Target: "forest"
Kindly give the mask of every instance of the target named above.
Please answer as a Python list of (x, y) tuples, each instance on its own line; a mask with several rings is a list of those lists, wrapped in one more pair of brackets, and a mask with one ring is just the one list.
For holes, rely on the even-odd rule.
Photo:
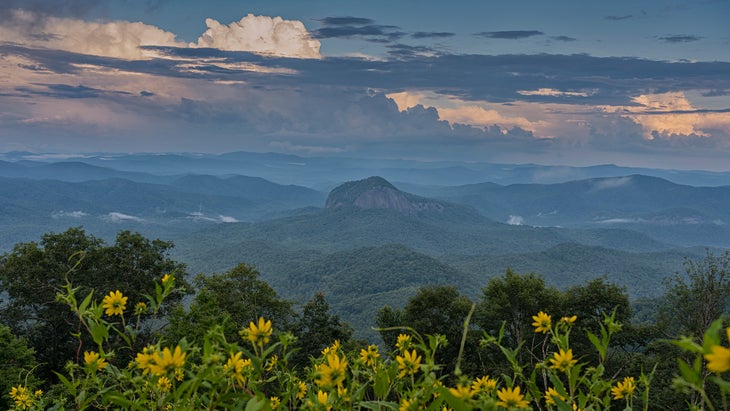
[[(511, 409), (725, 409), (729, 386), (722, 377), (730, 368), (730, 355), (724, 322), (730, 291), (730, 254), (707, 251), (703, 257), (684, 260), (677, 274), (663, 280), (664, 295), (651, 301), (630, 301), (628, 290), (602, 277), (561, 289), (549, 286), (539, 274), (509, 270), (488, 280), (470, 297), (448, 282), (418, 287), (402, 308), (382, 304), (373, 314), (376, 339), (354, 338), (353, 327), (331, 311), (327, 295), (337, 289), (337, 277), (330, 278), (327, 289), (308, 288), (309, 298), (303, 305), (281, 297), (253, 266), (241, 262), (227, 271), (191, 276), (183, 265), (170, 257), (172, 242), (148, 239), (140, 234), (122, 230), (111, 245), (77, 227), (61, 233), (45, 233), (38, 242), (18, 243), (0, 258), (0, 391), (0, 408), (19, 409)], [(362, 287), (378, 287), (377, 280)]]

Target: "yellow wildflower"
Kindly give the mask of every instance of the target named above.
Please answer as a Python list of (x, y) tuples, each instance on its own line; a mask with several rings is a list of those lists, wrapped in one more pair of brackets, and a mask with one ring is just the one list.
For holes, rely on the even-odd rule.
[(560, 348), (559, 352), (553, 354), (553, 357), (549, 359), (551, 363), (550, 367), (557, 370), (567, 372), (571, 367), (577, 363), (577, 360), (573, 359), (572, 349), (569, 349), (566, 351)]
[(135, 361), (138, 367), (143, 370), (143, 375), (150, 373), (152, 365), (154, 365), (154, 354), (156, 350), (154, 346), (149, 345), (143, 349), (142, 353), (138, 353), (136, 356)]
[(86, 366), (92, 366), (96, 368), (96, 370), (100, 371), (104, 369), (107, 365), (106, 361), (100, 357), (99, 353), (93, 351), (89, 352), (90, 351), (85, 351), (83, 355), (84, 355), (84, 361)]
[(272, 371), (278, 362), (278, 355), (273, 355), (268, 361), (267, 359), (266, 371)]
[[(704, 357), (707, 362), (707, 367), (711, 372), (720, 373), (730, 370), (730, 349), (727, 348), (721, 345), (713, 345), (710, 349), (710, 353), (704, 354)], [(728, 340), (730, 340), (730, 326), (726, 330)]]
[(520, 388), (518, 385), (517, 387), (511, 388), (506, 387), (499, 390), (497, 393), (499, 400), (495, 405), (507, 408), (525, 408), (528, 406), (528, 402), (520, 392)]
[(175, 279), (173, 275), (169, 274), (166, 274), (162, 277), (161, 282), (163, 286), (164, 286), (168, 284), (168, 282), (171, 283), (173, 283)]
[(279, 406), (281, 402), (278, 396), (271, 396), (269, 400), (271, 409), (274, 410)]
[(250, 342), (261, 347), (269, 342), (272, 334), (272, 324), (271, 320), (266, 321), (263, 317), (259, 317), (258, 324), (251, 322), (249, 326), (245, 331), (246, 337)]
[(566, 401), (566, 398), (562, 395), (553, 387), (549, 387), (545, 393), (544, 397), (547, 404), (552, 405), (556, 405), (556, 401), (555, 400), (556, 398), (562, 401)]
[(532, 317), (534, 321), (532, 324), (535, 329), (535, 333), (546, 333), (550, 331), (551, 323), (551, 316), (547, 314), (542, 311), (540, 311), (537, 315)]
[(119, 290), (115, 290), (117, 291), (110, 292), (109, 295), (105, 296), (102, 301), (102, 305), (105, 310), (107, 316), (119, 315), (119, 316), (123, 315), (123, 311), (125, 310), (128, 297), (124, 296)]
[(420, 368), (421, 358), (422, 357), (417, 354), (416, 350), (412, 350), (411, 352), (405, 351), (401, 357), (399, 354), (396, 358), (400, 372), (398, 376), (399, 378), (403, 378), (406, 375), (413, 375), (418, 372), (419, 368)]
[(497, 383), (496, 379), (492, 379), (487, 376), (477, 378), (472, 384), (471, 387), (473, 396), (479, 393), (485, 393), (490, 394), (496, 389)]
[(629, 398), (633, 393), (635, 389), (634, 377), (625, 377), (622, 381), (618, 382), (611, 390), (612, 395), (614, 399)]
[(148, 307), (146, 303), (144, 302), (139, 302), (135, 305), (134, 309), (134, 313), (135, 315), (139, 315), (146, 314), (148, 311)]
[(346, 376), (346, 370), (347, 362), (345, 358), (341, 358), (336, 352), (331, 352), (326, 356), (326, 361), (315, 368), (315, 381), (317, 385), (326, 387), (341, 386)]
[(251, 360), (241, 358), (243, 354), (241, 351), (234, 354), (232, 352), (227, 362), (224, 366), (224, 371), (229, 374), (231, 378), (235, 380), (239, 385), (243, 385), (245, 382), (245, 377), (243, 374), (244, 369), (251, 364)]
[(341, 345), (339, 339), (336, 339), (331, 346), (325, 347), (321, 352), (322, 355), (325, 356), (331, 352), (336, 352), (340, 349)]
[(158, 380), (157, 384), (159, 388), (163, 393), (169, 391), (172, 385), (170, 380), (167, 377), (163, 376), (158, 379)]
[(406, 334), (399, 334), (397, 338), (396, 348), (402, 352), (409, 348), (410, 348), (411, 342), (411, 336)]
[(328, 405), (328, 402), (329, 398), (328, 393), (324, 392), (320, 389), (317, 394), (317, 403), (322, 406), (325, 406), (327, 410), (331, 410), (331, 406)]
[(367, 366), (371, 367), (375, 366), (380, 355), (378, 351), (378, 347), (375, 345), (370, 345), (365, 349), (361, 349), (360, 353), (360, 357), (363, 364)]
[(573, 325), (577, 319), (577, 317), (578, 316), (574, 315), (570, 317), (565, 316), (561, 318), (559, 322), (569, 325)]
[(402, 398), (399, 407), (399, 411), (408, 411), (410, 410), (413, 403), (413, 400), (405, 398)]
[(23, 410), (27, 409), (31, 407), (33, 403), (33, 399), (28, 389), (21, 385), (11, 388), (10, 395), (11, 399), (15, 402), (16, 407)]
[(462, 385), (458, 384), (456, 388), (449, 388), (450, 393), (456, 397), (462, 399), (466, 399), (471, 398), (472, 394), (473, 395), (469, 385)]
[(299, 380), (298, 385), (298, 391), (296, 395), (295, 395), (297, 399), (301, 400), (302, 399), (306, 396), (307, 392), (307, 386), (305, 382)]
[(163, 375), (169, 370), (177, 370), (183, 367), (185, 361), (186, 353), (182, 352), (181, 348), (178, 344), (172, 352), (167, 346), (161, 353), (159, 351), (152, 354), (152, 361), (148, 366), (151, 372), (156, 375)]

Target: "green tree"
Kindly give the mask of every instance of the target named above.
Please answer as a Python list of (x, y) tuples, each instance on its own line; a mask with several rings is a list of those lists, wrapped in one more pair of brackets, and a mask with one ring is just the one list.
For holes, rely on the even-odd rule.
[(170, 323), (165, 333), (173, 342), (185, 337), (189, 339), (202, 339), (205, 331), (215, 325), (221, 324), (230, 342), (239, 337), (237, 332), (261, 317), (272, 321), (274, 328), (278, 331), (290, 331), (295, 327), (296, 315), (290, 301), (283, 300), (269, 284), (259, 279), (260, 273), (252, 267), (242, 263), (222, 274), (198, 275), (193, 281), (197, 292), (187, 311), (180, 305), (168, 316)]
[(532, 324), (532, 317), (542, 310), (554, 317), (562, 314), (559, 309), (562, 304), (562, 294), (555, 287), (547, 287), (542, 277), (532, 273), (522, 275), (507, 268), (504, 277), (493, 278), (488, 281), (478, 305), (475, 316), (476, 323), (485, 331), (492, 335), (496, 335), (504, 322), (505, 328), (506, 345), (514, 347), (533, 338), (535, 334)]
[(730, 251), (717, 256), (708, 250), (705, 257), (699, 260), (685, 259), (684, 263), (685, 275), (677, 273), (664, 282), (667, 288), (666, 297), (666, 303), (660, 311), (660, 317), (666, 327), (668, 336), (689, 335), (699, 339), (714, 320), (728, 312), (728, 305), (730, 301)]
[(33, 349), (28, 346), (26, 341), (13, 335), (9, 327), (0, 324), (0, 409), (9, 409), (11, 404), (8, 394), (11, 388), (20, 384), (27, 386), (37, 386), (38, 382), (33, 373), (34, 369), (37, 365)]
[(351, 340), (353, 329), (347, 323), (342, 321), (339, 316), (330, 313), (328, 304), (323, 293), (318, 293), (303, 306), (302, 313), (296, 328), (297, 341), (296, 346), (299, 350), (295, 354), (292, 360), (295, 366), (299, 367), (309, 364), (309, 357), (319, 355), (324, 348), (332, 344), (334, 340), (339, 340), (342, 345), (346, 346)]
[[(154, 289), (154, 284), (166, 273), (174, 273), (181, 284), (185, 285), (185, 266), (172, 260), (167, 255), (172, 243), (156, 240), (150, 241), (139, 234), (125, 231), (119, 233), (114, 245), (108, 246), (100, 239), (88, 234), (81, 228), (72, 228), (62, 233), (51, 233), (43, 235), (39, 243), (33, 242), (16, 244), (12, 251), (0, 257), (0, 291), (3, 299), (0, 310), (0, 320), (9, 326), (15, 335), (24, 337), (35, 350), (40, 363), (39, 374), (44, 380), (51, 381), (54, 377), (51, 370), (61, 370), (68, 360), (77, 360), (78, 353), (82, 351), (77, 338), (71, 335), (77, 331), (78, 321), (65, 305), (56, 301), (56, 295), (68, 278), (74, 287), (79, 287), (78, 295), (84, 297), (94, 289), (98, 302), (110, 291), (120, 290), (128, 297), (127, 308), (130, 312), (136, 303), (145, 300), (142, 293)], [(183, 295), (172, 295), (167, 304), (171, 304), (181, 299)]]
[[(460, 294), (455, 286), (432, 285), (421, 287), (415, 296), (410, 298), (403, 310), (394, 310), (387, 306), (380, 309), (376, 318), (376, 324), (380, 328), (403, 326), (411, 327), (423, 336), (427, 334), (439, 334), (445, 336), (448, 344), (437, 351), (436, 360), (445, 367), (444, 372), (452, 373), (456, 364), (463, 334), (465, 321), (473, 305), (469, 298)], [(380, 332), (384, 341), (393, 342), (399, 332)], [(469, 341), (470, 347), (465, 351), (474, 352), (476, 348), (476, 335)], [(475, 365), (472, 361), (463, 361), (463, 366)]]

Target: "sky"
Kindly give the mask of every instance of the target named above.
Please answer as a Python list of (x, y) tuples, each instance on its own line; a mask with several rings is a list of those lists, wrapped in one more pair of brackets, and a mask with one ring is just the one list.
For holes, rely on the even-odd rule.
[(220, 152), (241, 151), (278, 152), (309, 156), (367, 157), (575, 165), (611, 164), (646, 167), (730, 171), (730, 0), (535, 1), (315, 0), (246, 1), (136, 0), (3, 0), (0, 4), (0, 152), (17, 151), (71, 153), (106, 152)]

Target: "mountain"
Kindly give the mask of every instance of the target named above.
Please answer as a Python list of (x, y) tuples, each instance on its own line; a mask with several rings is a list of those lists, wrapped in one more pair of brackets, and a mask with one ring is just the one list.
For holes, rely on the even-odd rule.
[(207, 175), (187, 175), (173, 180), (169, 185), (177, 190), (185, 192), (238, 197), (257, 201), (276, 202), (288, 202), (291, 207), (301, 207), (313, 205), (321, 205), (325, 198), (323, 193), (309, 188), (293, 185), (285, 185), (277, 184), (262, 178), (238, 175), (223, 177)]
[[(505, 164), (451, 161), (423, 161), (396, 159), (371, 159), (336, 157), (309, 157), (275, 153), (238, 152), (219, 154), (181, 153), (151, 153), (117, 154), (107, 153), (72, 155), (41, 154), (22, 152), (0, 153), (0, 159), (18, 165), (31, 166), (52, 163), (61, 159), (65, 162), (80, 162), (122, 172), (140, 173), (161, 178), (191, 174), (203, 174), (219, 176), (232, 175), (248, 175), (261, 177), (280, 184), (296, 184), (327, 191), (344, 181), (361, 179), (373, 175), (379, 175), (389, 180), (424, 186), (452, 186), (492, 182), (503, 185), (520, 184), (553, 184), (577, 180), (605, 177), (617, 177), (636, 174), (658, 177), (680, 184), (696, 186), (717, 186), (730, 184), (730, 172), (716, 172), (693, 170), (672, 170), (625, 167), (607, 164), (587, 167), (554, 166), (531, 164)], [(102, 178), (123, 178), (147, 182), (165, 182), (158, 180), (140, 180), (145, 176), (117, 175), (107, 175)], [(7, 177), (31, 177), (18, 174), (0, 174)], [(89, 179), (89, 175), (77, 175), (72, 178)], [(0, 165), (0, 173), (5, 168)], [(54, 178), (47, 175), (42, 178)]]
[(640, 175), (618, 177), (589, 179), (556, 184), (517, 184), (505, 186), (492, 183), (486, 183), (453, 187), (425, 189), (424, 191), (440, 199), (472, 206), (488, 217), (500, 221), (539, 226), (557, 226), (577, 228), (626, 228), (649, 235), (655, 238), (682, 246), (706, 245), (726, 247), (730, 246), (730, 186), (708, 187), (695, 187), (677, 184), (660, 178)]
[(261, 179), (238, 177), (225, 178), (189, 176), (175, 180), (178, 185), (143, 183), (119, 178), (71, 182), (46, 179), (14, 178), (0, 177), (0, 221), (3, 225), (3, 231), (0, 235), (0, 250), (9, 250), (15, 242), (31, 240), (50, 230), (61, 231), (73, 226), (83, 226), (101, 237), (113, 238), (116, 232), (125, 229), (135, 230), (149, 236), (176, 237), (212, 224), (261, 219), (268, 215), (285, 212), (298, 208), (323, 204), (324, 194), (302, 187), (278, 185)]
[(341, 207), (355, 207), (362, 210), (377, 209), (393, 210), (405, 214), (412, 214), (423, 211), (443, 212), (445, 205), (437, 201), (419, 197), (400, 191), (387, 181), (381, 177), (374, 176), (358, 181), (349, 182), (341, 185), (331, 191), (327, 199), (325, 207), (329, 209)]

